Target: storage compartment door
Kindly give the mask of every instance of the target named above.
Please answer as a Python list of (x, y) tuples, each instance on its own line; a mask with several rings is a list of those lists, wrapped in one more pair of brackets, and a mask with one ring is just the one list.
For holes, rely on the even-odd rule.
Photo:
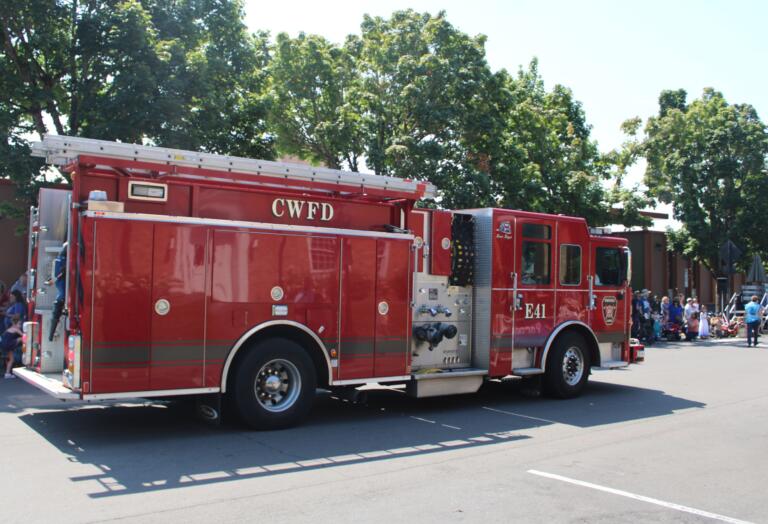
[(152, 390), (165, 390), (203, 387), (204, 344), (207, 231), (204, 227), (178, 224), (156, 224), (154, 234), (153, 278), (151, 316), (151, 359), (150, 384)]
[(378, 239), (376, 263), (375, 358), (374, 370), (376, 377), (401, 376), (410, 373), (409, 335), (410, 329), (409, 293), (411, 269), (411, 241), (402, 239)]
[(339, 378), (343, 380), (372, 377), (374, 373), (374, 337), (376, 321), (376, 304), (375, 300), (376, 276), (377, 241), (373, 238), (350, 237), (342, 239), (342, 261), (341, 318), (340, 322), (341, 332), (339, 351)]
[(91, 380), (90, 393), (104, 393), (149, 390), (150, 334), (152, 278), (153, 224), (145, 222), (101, 219), (94, 222), (94, 259), (92, 292), (91, 343)]

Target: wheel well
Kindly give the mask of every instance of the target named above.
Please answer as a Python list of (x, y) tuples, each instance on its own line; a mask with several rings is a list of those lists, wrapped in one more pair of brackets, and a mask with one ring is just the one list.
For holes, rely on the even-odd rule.
[(234, 375), (233, 371), (248, 352), (250, 347), (262, 340), (270, 338), (283, 338), (291, 340), (297, 343), (305, 350), (312, 360), (316, 373), (318, 387), (325, 388), (329, 386), (329, 371), (323, 350), (311, 335), (301, 329), (288, 325), (272, 325), (255, 332), (243, 342), (237, 351), (227, 373), (227, 391), (231, 391), (232, 382)]
[(555, 337), (550, 346), (550, 348), (556, 343), (559, 338), (569, 333), (576, 333), (580, 335), (587, 345), (589, 351), (590, 361), (590, 366), (600, 366), (600, 353), (595, 336), (587, 327), (579, 324), (573, 324), (561, 330)]

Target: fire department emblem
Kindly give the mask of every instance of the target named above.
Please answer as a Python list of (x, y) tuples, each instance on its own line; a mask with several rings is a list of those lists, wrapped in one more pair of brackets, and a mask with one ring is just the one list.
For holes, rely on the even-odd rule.
[(512, 238), (512, 228), (511, 223), (507, 221), (502, 221), (504, 222), (500, 222), (497, 228), (497, 233), (496, 238), (508, 240)]
[(614, 322), (616, 317), (618, 306), (616, 297), (612, 296), (607, 296), (603, 298), (602, 305), (602, 311), (604, 320), (606, 325), (612, 325)]

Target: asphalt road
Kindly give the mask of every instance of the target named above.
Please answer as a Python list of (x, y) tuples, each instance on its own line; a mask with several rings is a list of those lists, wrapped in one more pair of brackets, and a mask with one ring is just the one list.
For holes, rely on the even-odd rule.
[(235, 426), (212, 427), (195, 419), (181, 406), (135, 402), (110, 405), (59, 404), (18, 380), (0, 380), (1, 522), (252, 522), (570, 522), (768, 522), (768, 347), (747, 350), (740, 339), (732, 343), (669, 344), (648, 349), (646, 363), (625, 370), (594, 372), (587, 394), (569, 402), (522, 396), (518, 382), (489, 384), (477, 395), (416, 400), (392, 390), (371, 390), (366, 404), (353, 404), (325, 395), (319, 397), (311, 419), (300, 428), (276, 432), (251, 432)]

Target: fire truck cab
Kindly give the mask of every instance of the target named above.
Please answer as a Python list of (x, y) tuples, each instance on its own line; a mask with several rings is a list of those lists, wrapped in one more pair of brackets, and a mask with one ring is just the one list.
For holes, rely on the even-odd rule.
[[(401, 385), (415, 398), (476, 392), (486, 380), (540, 375), (546, 392), (561, 398), (573, 397), (583, 390), (591, 370), (624, 367), (629, 364), (629, 250), (624, 239), (591, 234), (584, 219), (502, 209), (438, 210), (415, 207), (419, 199), (435, 197), (435, 188), (422, 182), (282, 163), (61, 136), (48, 136), (32, 150), (71, 174), (72, 191), (43, 189), (30, 217), (30, 322), (25, 324), (24, 365), (16, 374), (57, 398), (91, 400), (192, 395), (200, 399), (212, 417), (219, 413), (219, 400), (225, 399), (250, 427), (277, 428), (297, 424), (309, 413), (317, 388), (346, 389), (369, 383)], [(56, 258), (65, 265), (63, 297), (57, 297), (52, 269)], [(57, 300), (65, 314), (55, 323)]]

